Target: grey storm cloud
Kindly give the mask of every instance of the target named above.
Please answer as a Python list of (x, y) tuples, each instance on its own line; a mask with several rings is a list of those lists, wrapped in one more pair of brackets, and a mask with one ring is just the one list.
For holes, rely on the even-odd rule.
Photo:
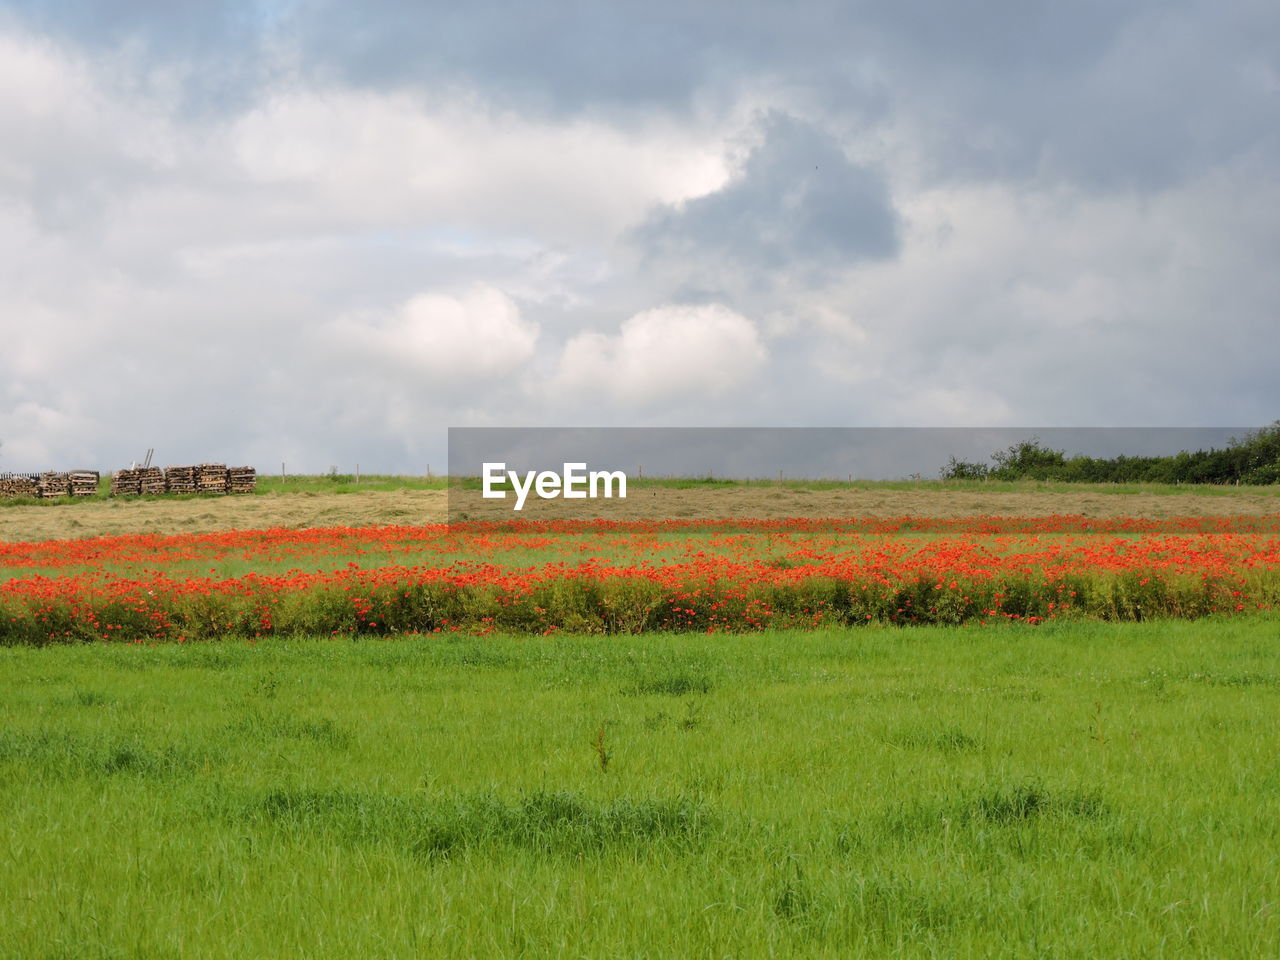
[(838, 121), (861, 124), (907, 117), (930, 142), (928, 173), (941, 179), (1047, 175), (1108, 188), (1152, 188), (1194, 175), (1215, 161), (1263, 150), (1274, 162), (1280, 122), (1280, 6), (1255, 0), (1215, 2), (988, 0), (969, 5), (919, 0), (682, 3), (668, 0), (598, 4), (557, 0), (528, 6), (485, 0), (466, 4), (409, 0), (259, 0), (241, 3), (164, 3), (157, 0), (11, 0), (7, 5), (20, 21), (100, 47), (133, 43), (150, 60), (186, 64), (185, 81), (194, 104), (240, 106), (255, 86), (288, 73), (375, 89), (474, 90), (495, 103), (551, 115), (694, 110), (730, 102), (743, 83), (787, 85)]
[(0, 27), (8, 19), (47, 36), (68, 39), (86, 48), (137, 61), (142, 67), (129, 81), (143, 89), (150, 83), (149, 69), (174, 70), (180, 75), (182, 104), (187, 112), (217, 115), (244, 108), (262, 84), (280, 76), (277, 44), (290, 3), (265, 0), (197, 2), (153, 0), (0, 0)]
[(1048, 3), (986, 2), (977, 6), (910, 1), (879, 4), (884, 53), (898, 78), (910, 78), (896, 106), (929, 126), (932, 141), (930, 173), (938, 178), (1045, 177), (1107, 189), (1153, 191), (1198, 175), (1214, 163), (1257, 153), (1275, 162), (1280, 141), (1274, 133), (1280, 120), (1280, 8), (1267, 3)]
[(635, 240), (649, 256), (687, 263), (709, 258), (725, 260), (745, 270), (788, 271), (800, 267), (813, 274), (866, 260), (893, 256), (898, 246), (898, 222), (883, 175), (848, 160), (835, 139), (815, 126), (784, 115), (772, 115), (763, 122), (763, 142), (750, 151), (741, 170), (720, 190), (655, 213), (635, 231)]

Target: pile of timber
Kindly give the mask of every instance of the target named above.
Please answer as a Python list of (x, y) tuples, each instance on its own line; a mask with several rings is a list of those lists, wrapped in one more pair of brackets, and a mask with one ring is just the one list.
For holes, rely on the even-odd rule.
[(232, 494), (253, 493), (256, 485), (256, 469), (249, 466), (228, 467), (227, 474), (227, 491)]
[(91, 496), (97, 493), (100, 479), (100, 472), (93, 470), (75, 470), (68, 473), (71, 496)]
[(198, 466), (197, 475), (197, 486), (200, 493), (211, 493), (222, 494), (227, 492), (228, 473), (225, 464), (205, 463)]
[(2, 473), (0, 477), (0, 497), (36, 497), (39, 493), (39, 476), (34, 474), (24, 474)]
[(197, 468), (193, 466), (170, 466), (165, 469), (165, 485), (167, 492), (176, 494), (197, 493)]
[(141, 494), (141, 470), (133, 469), (122, 469), (113, 473), (110, 489), (111, 496), (136, 495)]
[(96, 471), (78, 470), (67, 472), (49, 471), (41, 473), (16, 474), (12, 473), (0, 473), (0, 498), (25, 497), (55, 498), (62, 496), (91, 496), (97, 492), (100, 474)]
[(69, 496), (71, 492), (71, 483), (69, 473), (51, 472), (41, 473), (38, 486), (40, 497), (50, 499), (62, 496)]
[[(256, 487), (256, 469), (248, 466), (230, 467), (215, 463), (205, 463), (198, 466), (150, 467), (120, 469), (111, 475), (110, 496), (157, 495), (168, 493), (253, 493)], [(86, 497), (95, 495), (99, 489), (100, 473), (94, 470), (74, 470), (66, 472), (50, 471), (42, 473), (0, 473), (0, 498), (29, 497), (54, 498), (63, 496)]]
[[(169, 493), (241, 494), (254, 492), (256, 485), (256, 469), (248, 466), (228, 467), (219, 463), (205, 463), (197, 466), (137, 467), (118, 470), (111, 475), (110, 496), (159, 495)], [(0, 498), (25, 496), (50, 498), (69, 495), (79, 497), (97, 494), (101, 474), (92, 470), (75, 470), (67, 472), (47, 472), (40, 474), (0, 473)]]
[(165, 493), (165, 478), (164, 471), (158, 467), (145, 467), (138, 470), (140, 493), (144, 495), (157, 495)]

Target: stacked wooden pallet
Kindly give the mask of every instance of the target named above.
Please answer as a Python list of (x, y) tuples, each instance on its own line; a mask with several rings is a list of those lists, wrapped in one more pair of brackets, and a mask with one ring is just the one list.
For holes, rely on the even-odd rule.
[(164, 471), (158, 467), (145, 467), (138, 471), (139, 475), (140, 493), (146, 495), (159, 495), (165, 493), (165, 480)]
[(249, 466), (228, 467), (227, 474), (227, 491), (232, 494), (253, 493), (256, 485), (256, 469)]
[(197, 493), (197, 468), (193, 466), (172, 466), (165, 469), (165, 482), (166, 490), (170, 493)]
[(41, 474), (38, 486), (40, 497), (50, 499), (62, 496), (69, 496), (71, 492), (71, 483), (69, 475), (66, 473), (50, 471)]
[(214, 493), (219, 494), (227, 492), (227, 483), (228, 473), (225, 464), (205, 463), (198, 466), (197, 479), (197, 485), (200, 493)]
[(141, 475), (142, 471), (134, 469), (122, 469), (113, 473), (110, 490), (111, 496), (130, 495), (137, 495), (141, 493)]
[(39, 480), (37, 475), (4, 473), (0, 475), (0, 497), (36, 497), (39, 492)]
[[(256, 487), (256, 469), (248, 466), (228, 467), (218, 463), (205, 463), (198, 466), (149, 467), (121, 469), (111, 475), (110, 490), (111, 496), (154, 495), (169, 493), (253, 493)], [(87, 497), (97, 494), (101, 473), (93, 470), (75, 470), (67, 472), (51, 471), (39, 474), (0, 473), (0, 498), (25, 497), (53, 498), (63, 496)]]
[(68, 474), (72, 496), (91, 496), (97, 493), (100, 479), (99, 471), (92, 470), (75, 470)]

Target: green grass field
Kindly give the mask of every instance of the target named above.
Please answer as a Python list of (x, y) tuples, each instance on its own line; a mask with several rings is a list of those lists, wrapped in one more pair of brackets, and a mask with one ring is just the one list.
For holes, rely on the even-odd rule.
[(1079, 623), (1034, 628), (908, 629), (590, 638), (435, 637), (377, 640), (0, 648), (0, 957), (325, 957), (1125, 957), (1255, 958), (1280, 956), (1280, 623), (1270, 618), (1118, 625)]

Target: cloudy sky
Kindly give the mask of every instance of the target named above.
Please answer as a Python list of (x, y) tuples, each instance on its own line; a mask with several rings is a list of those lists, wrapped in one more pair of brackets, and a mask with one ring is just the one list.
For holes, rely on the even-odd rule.
[(173, 3), (168, 0), (0, 0), (0, 470), (123, 466), (154, 446), (161, 464), (214, 459), (294, 470), (439, 470), (448, 426), (1103, 426), (1258, 426), (1280, 415), (1280, 6), (1272, 0), (1046, 0), (798, 2), (439, 3), (404, 0)]

